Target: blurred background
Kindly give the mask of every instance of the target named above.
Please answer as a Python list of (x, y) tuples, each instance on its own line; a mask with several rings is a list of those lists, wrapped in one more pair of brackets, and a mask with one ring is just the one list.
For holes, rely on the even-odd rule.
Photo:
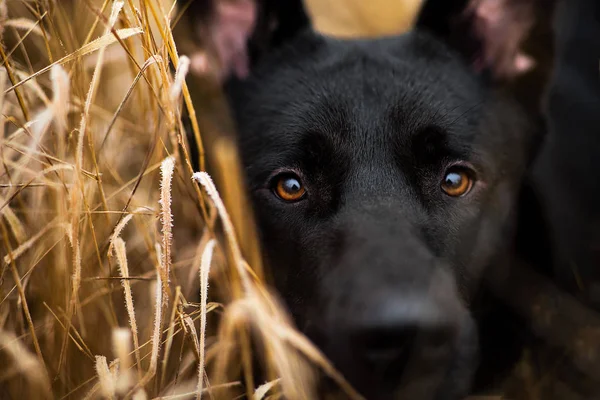
[(363, 36), (373, 36), (397, 34), (409, 29), (413, 23), (422, 0), (404, 0), (400, 1), (388, 0), (374, 0), (370, 1), (350, 0), (333, 0), (329, 1), (317, 0), (306, 0), (306, 4), (312, 16), (316, 28), (324, 33), (342, 37)]

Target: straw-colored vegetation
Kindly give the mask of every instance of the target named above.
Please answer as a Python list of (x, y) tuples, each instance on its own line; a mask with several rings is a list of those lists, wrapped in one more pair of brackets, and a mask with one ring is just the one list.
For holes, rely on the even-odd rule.
[[(0, 107), (3, 116), (0, 152), (0, 398), (202, 398), (230, 398), (244, 394), (249, 398), (314, 398), (314, 376), (318, 370), (332, 377), (346, 397), (359, 397), (313, 345), (295, 330), (275, 298), (266, 290), (260, 265), (250, 266), (245, 260), (259, 260), (252, 227), (242, 210), (233, 210), (231, 219), (208, 173), (196, 171), (190, 156), (193, 145), (200, 154), (200, 169), (204, 171), (204, 147), (191, 92), (184, 82), (190, 60), (179, 55), (172, 33), (181, 13), (172, 0), (0, 0), (1, 65), (0, 70)], [(215, 159), (220, 167), (220, 181), (234, 204), (240, 204), (239, 169), (233, 145), (220, 141)], [(268, 382), (254, 382), (251, 347), (263, 355)], [(192, 123), (181, 122), (185, 109)]]

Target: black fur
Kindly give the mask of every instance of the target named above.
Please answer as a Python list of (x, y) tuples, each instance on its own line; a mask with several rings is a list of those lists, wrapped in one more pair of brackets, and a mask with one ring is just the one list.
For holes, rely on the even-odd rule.
[[(539, 96), (530, 89), (522, 103), (468, 65), (478, 44), (468, 34), (468, 26), (451, 29), (466, 1), (428, 1), (415, 31), (399, 36), (370, 40), (341, 40), (323, 37), (312, 30), (298, 0), (289, 8), (261, 0), (258, 27), (249, 42), (253, 66), (248, 79), (227, 81), (226, 90), (238, 128), (240, 148), (267, 261), (278, 289), (300, 328), (314, 340), (350, 380), (368, 399), (457, 399), (491, 383), (517, 359), (520, 339), (513, 334), (522, 327), (482, 291), (483, 276), (500, 274), (519, 256), (539, 266), (554, 261), (548, 251), (548, 209), (558, 213), (558, 204), (540, 201), (540, 192), (547, 196), (552, 187), (548, 183), (549, 171), (542, 155), (533, 175), (527, 174), (544, 128), (539, 110)], [(465, 197), (450, 198), (439, 187), (447, 170), (455, 165), (467, 166), (476, 183)], [(294, 173), (304, 185), (307, 193), (299, 202), (285, 203), (274, 194), (274, 179), (282, 173)], [(560, 97), (555, 93), (550, 105), (557, 108)], [(531, 244), (515, 248), (515, 239)], [(560, 159), (548, 154), (547, 164)], [(554, 151), (547, 144), (542, 154)], [(558, 132), (561, 124), (551, 120)]]
[[(300, 327), (308, 333), (360, 391), (372, 398), (387, 398), (393, 393), (400, 398), (457, 398), (468, 392), (477, 363), (477, 330), (467, 308), (473, 308), (483, 270), (505, 259), (511, 244), (514, 206), (535, 129), (514, 104), (471, 72), (463, 58), (427, 33), (418, 31), (401, 36), (374, 40), (335, 40), (307, 31), (259, 60), (248, 80), (229, 83), (228, 90), (239, 131), (240, 147), (268, 261), (278, 288)], [(477, 181), (471, 193), (461, 198), (450, 198), (439, 188), (446, 170), (456, 162), (472, 164)], [(284, 203), (273, 194), (273, 175), (285, 170), (296, 172), (307, 188), (306, 198), (294, 204)], [(413, 346), (413, 361), (391, 359), (365, 361), (365, 354), (380, 350), (393, 354), (405, 344), (418, 343), (420, 337), (427, 343)], [(428, 345), (428, 332), (415, 339), (403, 330), (414, 326), (426, 331), (431, 328), (441, 345)], [(405, 363), (415, 368), (403, 377)]]

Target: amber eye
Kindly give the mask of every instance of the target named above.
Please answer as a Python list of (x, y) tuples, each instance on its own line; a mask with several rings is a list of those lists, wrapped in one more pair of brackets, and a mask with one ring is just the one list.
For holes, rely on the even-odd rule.
[(473, 181), (472, 174), (467, 169), (458, 167), (451, 167), (446, 173), (441, 184), (442, 189), (448, 196), (457, 197), (463, 196), (469, 192), (473, 185)]
[(286, 174), (279, 177), (275, 180), (274, 192), (279, 198), (287, 202), (293, 202), (298, 201), (304, 197), (306, 191), (299, 178), (292, 174)]

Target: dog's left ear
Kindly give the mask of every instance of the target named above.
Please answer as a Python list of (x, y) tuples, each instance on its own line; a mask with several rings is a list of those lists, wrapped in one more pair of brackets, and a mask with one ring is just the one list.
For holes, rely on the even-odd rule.
[(464, 55), (477, 72), (485, 73), (495, 80), (509, 80), (527, 72), (534, 67), (536, 61), (521, 50), (540, 12), (554, 7), (555, 0), (426, 0), (417, 21), (417, 27), (429, 31), (445, 41)]
[(196, 31), (195, 35), (213, 50), (218, 62), (218, 77), (222, 82), (233, 76), (242, 79), (248, 75), (254, 63), (267, 51), (284, 43), (301, 31), (310, 27), (310, 22), (302, 0), (194, 0), (187, 12)]

